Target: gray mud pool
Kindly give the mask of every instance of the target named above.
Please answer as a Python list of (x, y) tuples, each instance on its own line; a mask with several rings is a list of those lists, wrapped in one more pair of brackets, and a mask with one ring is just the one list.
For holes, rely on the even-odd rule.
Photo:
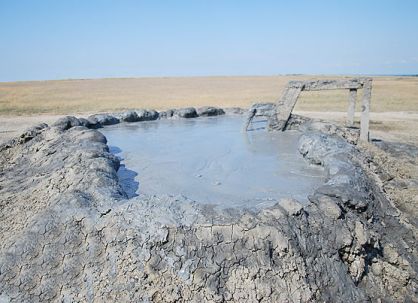
[(121, 167), (118, 172), (121, 183), (129, 196), (142, 195), (158, 195), (163, 194), (184, 196), (199, 203), (212, 204), (222, 207), (235, 207), (258, 208), (273, 205), (281, 198), (292, 197), (305, 203), (309, 194), (324, 181), (324, 172), (321, 167), (308, 164), (297, 150), (300, 133), (296, 131), (276, 132), (268, 132), (261, 130), (242, 132), (243, 117), (222, 116), (192, 119), (164, 120), (120, 124), (106, 127), (100, 131), (107, 137), (111, 152), (122, 158)]

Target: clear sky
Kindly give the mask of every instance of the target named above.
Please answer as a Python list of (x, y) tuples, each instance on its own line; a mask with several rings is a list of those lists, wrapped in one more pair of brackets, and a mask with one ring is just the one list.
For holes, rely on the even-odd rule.
[(329, 74), (418, 74), (418, 0), (340, 0), (328, 1), (220, 0), (160, 1), (72, 0), (48, 1), (0, 0), (0, 81), (83, 78), (159, 76), (250, 75), (270, 75), (294, 73)]

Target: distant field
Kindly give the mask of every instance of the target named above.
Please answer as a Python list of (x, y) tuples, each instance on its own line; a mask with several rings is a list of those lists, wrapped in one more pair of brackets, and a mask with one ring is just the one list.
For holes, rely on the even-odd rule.
[[(76, 114), (90, 112), (114, 111), (133, 108), (148, 108), (163, 109), (188, 106), (199, 106), (210, 105), (227, 107), (232, 106), (240, 106), (245, 107), (257, 101), (273, 102), (280, 96), (283, 88), (289, 80), (298, 80), (336, 77), (296, 76), (268, 76), (264, 77), (216, 77), (140, 78), (83, 80), (41, 81), (0, 83), (0, 115), (6, 116), (42, 114)], [(395, 111), (418, 111), (418, 77), (374, 77), (374, 81), (372, 101), (372, 111), (376, 112)], [(297, 110), (308, 111), (345, 111), (347, 104), (347, 91), (327, 91), (303, 93), (297, 105)]]

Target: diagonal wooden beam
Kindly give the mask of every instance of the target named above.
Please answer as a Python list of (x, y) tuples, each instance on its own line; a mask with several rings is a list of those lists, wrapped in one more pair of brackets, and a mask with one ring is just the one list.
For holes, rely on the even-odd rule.
[(296, 103), (300, 93), (303, 88), (303, 82), (296, 81), (292, 81), (286, 88), (283, 94), (277, 103), (275, 112), (269, 120), (268, 125), (268, 130), (284, 130), (286, 126), (287, 122)]

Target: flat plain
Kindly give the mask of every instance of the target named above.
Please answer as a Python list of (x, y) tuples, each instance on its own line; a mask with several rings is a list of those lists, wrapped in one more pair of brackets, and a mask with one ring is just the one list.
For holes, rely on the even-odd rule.
[[(159, 110), (191, 106), (197, 107), (208, 105), (224, 107), (247, 107), (256, 102), (274, 102), (279, 98), (284, 87), (291, 80), (327, 79), (338, 78), (335, 76), (293, 75), (291, 76), (240, 76), (194, 77), (142, 78), (128, 78), (10, 82), (0, 82), (0, 140), (11, 136), (34, 123), (41, 121), (50, 122), (62, 115), (71, 115), (84, 116), (90, 113), (122, 111), (128, 109), (151, 108)], [(390, 140), (398, 140), (410, 143), (418, 144), (418, 87), (418, 77), (380, 77), (373, 77), (371, 128), (373, 135)], [(343, 90), (334, 91), (303, 92), (294, 111), (313, 117), (339, 121), (345, 120), (348, 92)], [(361, 101), (361, 89), (357, 98)], [(357, 112), (361, 108), (358, 102)]]

